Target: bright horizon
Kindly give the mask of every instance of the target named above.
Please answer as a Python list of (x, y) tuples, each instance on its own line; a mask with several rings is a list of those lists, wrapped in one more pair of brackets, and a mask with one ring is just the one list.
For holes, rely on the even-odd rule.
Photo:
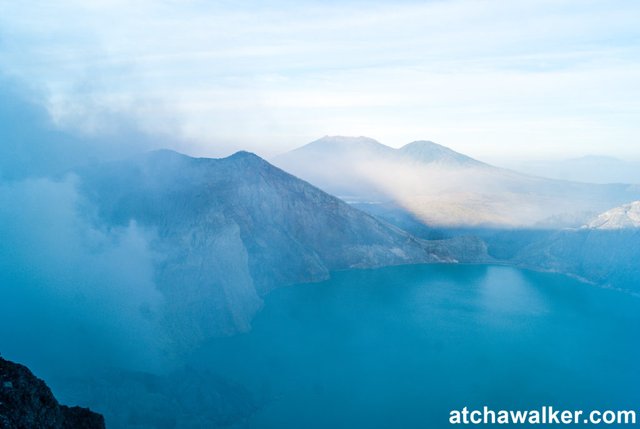
[(494, 1), (373, 2), (278, 2), (269, 6), (257, 1), (238, 6), (227, 2), (126, 2), (120, 1), (39, 3), (39, 7), (0, 0), (0, 73), (24, 86), (48, 111), (58, 127), (77, 133), (105, 136), (125, 123), (170, 143), (171, 148), (198, 156), (224, 156), (237, 150), (248, 150), (269, 158), (327, 135), (367, 136), (395, 148), (416, 140), (429, 140), (486, 162), (532, 159), (565, 159), (597, 154), (640, 161), (640, 87), (637, 83), (640, 72), (640, 6), (637, 2), (527, 1), (510, 3)]

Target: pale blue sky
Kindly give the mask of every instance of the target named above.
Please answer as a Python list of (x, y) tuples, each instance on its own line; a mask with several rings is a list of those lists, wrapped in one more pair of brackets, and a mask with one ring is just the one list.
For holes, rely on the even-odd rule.
[(368, 135), (394, 147), (417, 139), (429, 139), (482, 159), (565, 157), (599, 153), (640, 160), (640, 1), (523, 1), (341, 2), (121, 1), (50, 1), (20, 2), (0, 0), (0, 70), (45, 93), (48, 110), (60, 128), (102, 134), (123, 117), (136, 121), (143, 130), (184, 142), (177, 147), (191, 153), (218, 156), (243, 148), (269, 157), (327, 134)]

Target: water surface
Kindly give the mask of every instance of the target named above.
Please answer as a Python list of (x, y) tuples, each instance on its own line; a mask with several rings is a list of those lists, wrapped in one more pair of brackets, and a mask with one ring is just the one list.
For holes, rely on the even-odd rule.
[(446, 427), (450, 409), (487, 406), (497, 409), (528, 409), (543, 405), (580, 409), (640, 409), (640, 299), (625, 294), (585, 285), (561, 275), (537, 273), (496, 266), (423, 265), (337, 272), (330, 281), (279, 289), (268, 295), (250, 333), (215, 341), (200, 350), (192, 364), (211, 369), (250, 388), (261, 400), (260, 410), (238, 428), (417, 428)]

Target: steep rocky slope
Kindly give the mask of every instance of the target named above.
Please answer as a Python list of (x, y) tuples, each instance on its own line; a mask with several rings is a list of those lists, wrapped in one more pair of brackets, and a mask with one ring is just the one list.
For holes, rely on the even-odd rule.
[(351, 207), (342, 201), (275, 167), (253, 154), (243, 151), (224, 159), (197, 159), (169, 151), (158, 151), (125, 161), (98, 165), (78, 172), (82, 189), (91, 204), (98, 208), (97, 221), (110, 225), (122, 225), (134, 221), (156, 232), (154, 249), (160, 257), (157, 266), (157, 283), (166, 298), (166, 323), (174, 338), (189, 341), (247, 330), (253, 315), (261, 306), (261, 296), (276, 287), (326, 279), (333, 270), (413, 263), (444, 262), (483, 258), (481, 244), (474, 242), (468, 247), (459, 242), (431, 242), (423, 241)]
[(549, 234), (526, 247), (514, 258), (514, 262), (531, 267), (571, 274), (601, 286), (612, 287), (640, 294), (640, 228), (638, 223), (639, 203), (635, 202), (611, 209), (597, 216), (581, 228), (568, 229)]

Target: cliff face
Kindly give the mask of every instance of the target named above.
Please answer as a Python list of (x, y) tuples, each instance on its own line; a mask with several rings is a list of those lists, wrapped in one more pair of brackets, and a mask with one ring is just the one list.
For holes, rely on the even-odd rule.
[(640, 293), (640, 266), (638, 262), (640, 258), (640, 228), (612, 229), (608, 230), (603, 229), (582, 228), (570, 230), (559, 231), (531, 244), (518, 253), (512, 261), (516, 264), (536, 269), (541, 269), (574, 275), (600, 286), (609, 287), (635, 293)]
[(85, 408), (77, 407), (69, 407), (59, 404), (46, 384), (41, 380), (34, 376), (30, 370), (25, 366), (8, 361), (0, 357), (0, 429), (105, 429), (104, 417)]
[(545, 235), (522, 249), (513, 260), (516, 264), (574, 275), (600, 286), (615, 288), (638, 294), (640, 290), (640, 245), (640, 202), (636, 201), (609, 210), (597, 216), (581, 228), (563, 230)]
[(416, 239), (403, 231), (355, 209), (342, 201), (275, 167), (253, 154), (241, 152), (224, 159), (193, 158), (169, 151), (159, 151), (125, 161), (100, 165), (78, 172), (84, 194), (98, 210), (98, 221), (110, 225), (125, 225), (133, 221), (156, 232), (157, 238), (153, 246), (158, 255), (156, 282), (166, 299), (166, 324), (175, 340), (191, 343), (222, 334), (231, 334), (249, 329), (251, 319), (262, 303), (261, 297), (275, 287), (326, 279), (332, 270), (374, 267), (398, 264), (436, 262), (454, 262), (460, 259), (443, 243), (432, 243)]

